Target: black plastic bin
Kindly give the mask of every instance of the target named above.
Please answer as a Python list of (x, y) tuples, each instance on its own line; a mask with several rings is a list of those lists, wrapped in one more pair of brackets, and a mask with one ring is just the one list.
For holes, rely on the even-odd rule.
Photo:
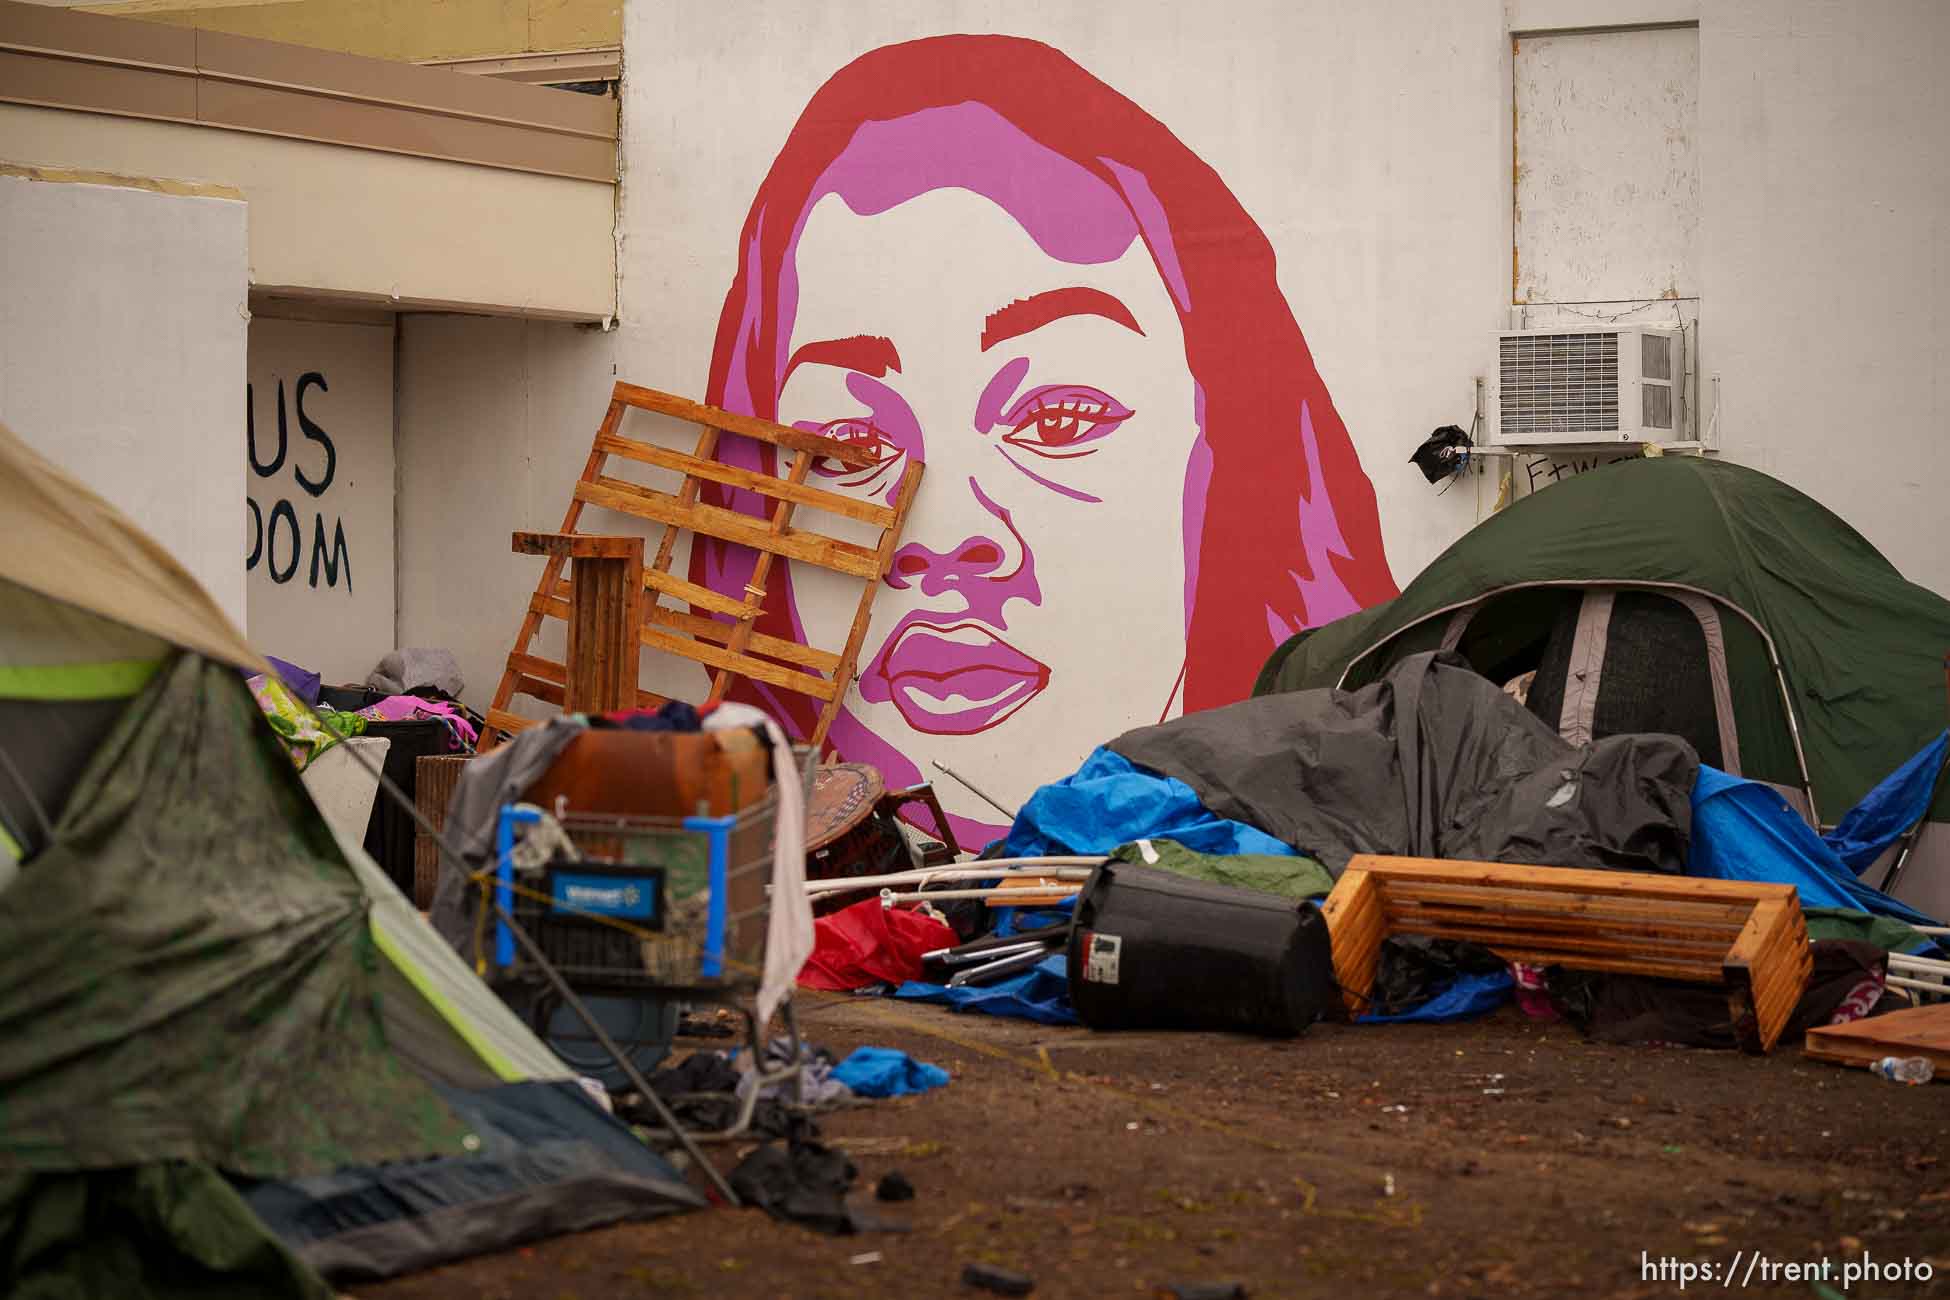
[(1079, 896), (1067, 958), (1070, 999), (1081, 1021), (1091, 1029), (1169, 1029), (1228, 1030), (1280, 1036), (1296, 1035), (1340, 1006), (1327, 925), (1317, 904), (1188, 878), (1150, 867), (1115, 861), (1100, 865)]
[[(418, 757), (455, 753), (447, 726), (438, 720), (370, 721), (362, 734), (392, 740), (383, 765), (383, 774), (403, 791), (410, 802), (417, 797), (416, 774)], [(409, 899), (414, 896), (414, 845), (417, 826), (411, 815), (383, 791), (377, 796), (364, 839), (364, 848)]]

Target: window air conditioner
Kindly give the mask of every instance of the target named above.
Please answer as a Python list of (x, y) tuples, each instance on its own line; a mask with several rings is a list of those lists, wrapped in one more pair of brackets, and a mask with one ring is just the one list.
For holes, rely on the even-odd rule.
[(1621, 442), (1655, 442), (1683, 440), (1684, 339), (1681, 330), (1638, 326), (1601, 326), (1498, 332), (1497, 381), (1490, 387), (1489, 444), (1514, 447)]

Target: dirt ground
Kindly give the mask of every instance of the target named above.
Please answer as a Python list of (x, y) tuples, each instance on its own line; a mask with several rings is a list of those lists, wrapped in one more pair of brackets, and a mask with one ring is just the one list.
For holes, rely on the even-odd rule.
[[(1796, 1045), (1759, 1059), (1734, 1053), (1590, 1045), (1565, 1025), (1534, 1025), (1513, 1008), (1478, 1022), (1447, 1026), (1319, 1026), (1295, 1041), (1267, 1041), (1212, 1034), (1095, 1034), (864, 998), (803, 995), (802, 1028), (837, 1053), (868, 1043), (899, 1047), (952, 1072), (946, 1089), (821, 1117), (827, 1140), (853, 1152), (862, 1203), (906, 1222), (910, 1230), (828, 1238), (750, 1210), (721, 1209), (575, 1235), (356, 1291), (361, 1300), (467, 1297), (558, 1300), (667, 1296), (730, 1297), (983, 1296), (959, 1282), (964, 1264), (983, 1261), (1031, 1274), (1037, 1297), (1170, 1296), (1172, 1285), (1239, 1282), (1250, 1296), (1666, 1296), (1681, 1292), (1680, 1275), (1660, 1258), (1735, 1270), (1732, 1286), (1689, 1280), (1687, 1295), (1747, 1291), (1797, 1297), (1950, 1296), (1950, 1083), (1911, 1088), (1802, 1058)], [(892, 1168), (908, 1175), (919, 1195), (901, 1206), (873, 1204), (874, 1183)], [(1843, 1268), (1908, 1268), (1909, 1281), (1866, 1281)], [(1783, 1268), (1828, 1261), (1828, 1288)]]

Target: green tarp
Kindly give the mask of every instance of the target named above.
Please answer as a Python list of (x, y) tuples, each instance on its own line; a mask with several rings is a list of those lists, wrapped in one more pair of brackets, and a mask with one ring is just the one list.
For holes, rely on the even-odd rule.
[[(1667, 456), (1619, 462), (1553, 485), (1483, 522), (1428, 565), (1397, 599), (1301, 634), (1281, 645), (1262, 669), (1254, 694), (1366, 683), (1412, 652), (1436, 648), (1450, 612), (1486, 598), (1520, 600), (1524, 592), (1554, 585), (1635, 585), (1698, 592), (1728, 609), (1726, 655), (1746, 774), (1783, 783), (1798, 769), (1777, 683), (1759, 627), (1778, 652), (1820, 814), (1835, 819), (1942, 729), (1945, 716), (1944, 653), (1950, 649), (1950, 601), (1907, 580), (1864, 538), (1813, 499), (1760, 472), (1710, 458)], [(1935, 820), (1950, 820), (1950, 791), (1934, 808)]]
[(0, 1278), (6, 1279), (9, 1300), (260, 1300), (273, 1296), (301, 1300), (331, 1300), (334, 1290), (270, 1233), (227, 1181), (206, 1165), (184, 1162), (84, 1173), (16, 1173), (0, 1175)]
[(1311, 857), (1249, 854), (1220, 855), (1197, 853), (1170, 839), (1155, 839), (1122, 846), (1109, 856), (1121, 861), (1153, 867), (1193, 879), (1296, 899), (1322, 898), (1331, 892), (1335, 879), (1325, 866)]
[(167, 1161), (199, 1162), (231, 1174), (283, 1178), (366, 1163), (463, 1152), (466, 1132), (444, 1103), (390, 1052), (382, 1028), (378, 953), (367, 925), (365, 891), (333, 843), (235, 671), (185, 653), (134, 700), (87, 767), (58, 818), (53, 843), (24, 868), (0, 907), (0, 1173), (104, 1169)]

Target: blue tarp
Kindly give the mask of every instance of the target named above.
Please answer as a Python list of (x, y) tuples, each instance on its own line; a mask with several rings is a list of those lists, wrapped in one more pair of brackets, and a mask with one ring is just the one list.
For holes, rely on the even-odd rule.
[(948, 1073), (940, 1067), (916, 1060), (906, 1053), (890, 1048), (863, 1046), (856, 1049), (832, 1069), (830, 1078), (843, 1084), (861, 1097), (882, 1098), (921, 1093), (947, 1084), (950, 1080)]
[(1839, 859), (1858, 877), (1927, 812), (1937, 779), (1950, 748), (1950, 731), (1944, 732), (1876, 786), (1823, 838)]
[(1104, 854), (1141, 838), (1170, 839), (1200, 853), (1295, 855), (1294, 848), (1247, 824), (1216, 817), (1203, 806), (1189, 784), (1139, 769), (1123, 756), (1099, 746), (1074, 774), (1038, 789), (1018, 813), (1005, 843), (1005, 856)]
[(1857, 880), (1839, 856), (1770, 786), (1737, 778), (1702, 763), (1693, 795), (1693, 835), (1687, 874), (1700, 877), (1794, 884), (1804, 907), (1837, 907), (1895, 917), (1914, 925), (1935, 925), (1930, 918)]
[(1514, 989), (1514, 979), (1506, 969), (1482, 973), (1464, 973), (1431, 998), (1410, 1010), (1391, 1015), (1381, 1015), (1370, 1012), (1357, 1018), (1357, 1023), (1399, 1023), (1420, 1022), (1441, 1023), (1469, 1019), (1493, 1011), (1509, 999)]
[(1047, 1024), (1065, 1025), (1079, 1023), (1067, 997), (1066, 955), (1057, 952), (1023, 974), (985, 987), (965, 986), (951, 989), (937, 984), (910, 981), (897, 989), (895, 997), (948, 1006), (956, 1010), (1023, 1018)]

